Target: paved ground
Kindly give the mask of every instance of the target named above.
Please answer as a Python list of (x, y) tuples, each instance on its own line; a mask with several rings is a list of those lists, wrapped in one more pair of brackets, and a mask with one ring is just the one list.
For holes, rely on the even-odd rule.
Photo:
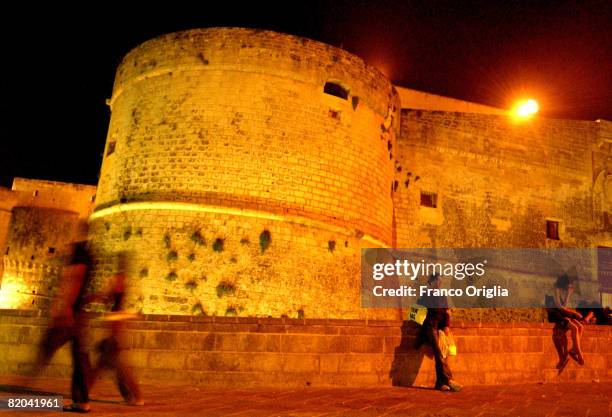
[[(116, 389), (111, 382), (100, 382), (92, 392), (92, 416), (107, 416), (145, 417), (154, 416), (242, 416), (246, 417), (267, 416), (416, 416), (446, 417), (451, 416), (510, 416), (514, 417), (541, 416), (612, 416), (612, 383), (552, 384), (538, 384), (503, 386), (467, 387), (460, 393), (445, 393), (427, 389), (391, 387), (387, 388), (315, 388), (311, 387), (300, 389), (231, 389), (227, 390), (158, 384), (143, 386), (146, 403), (144, 407), (133, 407), (122, 404)], [(34, 379), (0, 377), (0, 397), (8, 397), (9, 393), (33, 391), (54, 392), (69, 398), (69, 381), (64, 379)], [(0, 416), (58, 416), (53, 412), (0, 412)]]

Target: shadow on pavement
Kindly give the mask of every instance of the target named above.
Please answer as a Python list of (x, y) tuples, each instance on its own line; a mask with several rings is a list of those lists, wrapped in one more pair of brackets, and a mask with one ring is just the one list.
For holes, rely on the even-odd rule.
[(411, 321), (404, 321), (402, 325), (400, 344), (394, 349), (394, 358), (389, 375), (392, 381), (392, 385), (395, 386), (419, 388), (420, 387), (412, 387), (416, 379), (424, 357), (425, 346), (420, 349), (415, 349), (415, 343), (419, 325)]

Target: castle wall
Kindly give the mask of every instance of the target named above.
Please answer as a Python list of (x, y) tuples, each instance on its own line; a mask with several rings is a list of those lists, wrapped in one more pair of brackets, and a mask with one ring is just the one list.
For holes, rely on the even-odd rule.
[[(595, 122), (535, 118), (521, 122), (505, 116), (413, 110), (402, 110), (401, 131), (398, 143), (401, 172), (397, 172), (399, 185), (395, 203), (398, 247), (494, 247), (539, 248), (609, 246), (612, 229), (607, 219), (610, 208), (606, 195), (610, 195), (607, 174), (610, 145), (602, 142), (602, 127)], [(588, 298), (599, 299), (600, 285), (596, 274), (581, 277), (579, 293)], [(547, 235), (547, 222), (558, 222), (558, 239)], [(458, 313), (460, 317), (471, 319), (476, 312), (466, 310)], [(597, 270), (597, 257), (589, 260), (591, 272)], [(550, 277), (545, 285), (552, 289), (555, 277)], [(430, 207), (433, 198), (435, 207)], [(522, 314), (519, 310), (511, 314)]]
[(2, 264), (0, 268), (0, 308), (20, 308), (43, 309), (48, 307), (55, 292), (59, 271), (68, 254), (68, 245), (73, 239), (78, 222), (86, 220), (91, 212), (96, 190), (96, 186), (19, 178), (15, 178), (12, 189), (0, 189), (0, 247), (2, 251)]
[[(359, 309), (359, 252), (362, 247), (573, 247), (612, 246), (612, 123), (604, 121), (587, 122), (536, 118), (520, 123), (508, 117), (505, 110), (398, 87), (353, 54), (308, 39), (260, 30), (216, 28), (175, 33), (148, 41), (127, 54), (118, 69), (110, 103), (112, 114), (98, 187), (16, 178), (12, 190), (0, 189), (0, 249), (11, 249), (4, 259), (0, 291), (24, 292), (41, 291), (44, 282), (53, 282), (56, 269), (36, 266), (32, 258), (50, 260), (49, 248), (68, 242), (72, 235), (66, 231), (92, 212), (90, 237), (96, 254), (96, 285), (101, 286), (113, 273), (117, 251), (130, 253), (131, 307), (149, 313), (355, 318), (397, 318), (398, 312)], [(559, 239), (546, 238), (546, 221), (559, 223)], [(24, 230), (40, 241), (36, 244), (17, 238)], [(331, 81), (336, 87), (336, 95), (325, 94), (324, 86)], [(434, 206), (426, 208), (422, 195)]]
[[(174, 267), (165, 260), (170, 249), (184, 256), (187, 249), (161, 246), (165, 235), (176, 236), (176, 242), (189, 242), (189, 236), (198, 230), (211, 245), (218, 238), (237, 251), (244, 233), (255, 247), (237, 256), (237, 263), (220, 257), (209, 259), (207, 274), (212, 280), (202, 285), (204, 310), (225, 313), (213, 290), (222, 279), (243, 290), (242, 314), (296, 314), (300, 306), (318, 316), (355, 317), (362, 315), (354, 294), (359, 285), (359, 247), (393, 245), (392, 203), (395, 141), (399, 104), (395, 90), (382, 74), (347, 52), (307, 39), (270, 32), (242, 29), (203, 29), (166, 35), (145, 43), (127, 54), (118, 70), (111, 102), (112, 113), (97, 196), (93, 238), (100, 249), (101, 263), (109, 265), (113, 250), (132, 250), (135, 257), (147, 257), (150, 276), (142, 282), (142, 311), (177, 311), (187, 314), (194, 305), (193, 291), (184, 287), (184, 280), (169, 284), (163, 280), (170, 268), (186, 270), (194, 278), (202, 274), (195, 263)], [(143, 228), (138, 245), (106, 233), (106, 222), (119, 230)], [(323, 92), (326, 82), (336, 82), (348, 91), (347, 100)], [(265, 229), (271, 233), (270, 251), (258, 255), (258, 237)], [(169, 291), (167, 302), (148, 299), (163, 287)], [(240, 276), (235, 274), (239, 264), (249, 272)], [(267, 293), (270, 298), (263, 302), (258, 298)], [(334, 302), (323, 301), (335, 293)]]
[(3, 259), (3, 269), (2, 286), (0, 294), (0, 305), (4, 308), (33, 308), (37, 309), (49, 307), (57, 286), (58, 273), (69, 251), (66, 245), (70, 242), (78, 217), (77, 213), (68, 211), (30, 207), (15, 207), (12, 211), (12, 215), (8, 233), (6, 248)]
[[(367, 66), (358, 58), (336, 48), (309, 40), (271, 32), (241, 29), (207, 29), (167, 35), (145, 43), (128, 54), (119, 68), (111, 100), (112, 113), (98, 194), (98, 208), (124, 201), (177, 201), (265, 210), (269, 212), (294, 214), (357, 229), (382, 241), (390, 242), (392, 201), (389, 190), (392, 180), (392, 167), (387, 140), (382, 140), (381, 126), (390, 111), (399, 105), (391, 84), (376, 70)], [(322, 93), (326, 81), (335, 81), (349, 89), (348, 100)], [(115, 150), (109, 155), (109, 146), (113, 141)]]
[(93, 210), (97, 187), (92, 185), (79, 184), (33, 179), (19, 178), (15, 178), (13, 182), (12, 189), (18, 196), (15, 205), (33, 207), (49, 208), (72, 211), (78, 213), (78, 217), (85, 220)]
[[(398, 145), (402, 170), (399, 174), (400, 187), (395, 199), (398, 247), (591, 247), (600, 244), (596, 237), (606, 232), (602, 220), (602, 207), (594, 209), (594, 181), (606, 163), (598, 164), (596, 159), (604, 159), (609, 150), (598, 146), (599, 130), (596, 122), (589, 122), (536, 118), (520, 123), (504, 116), (403, 110)], [(546, 220), (559, 221), (559, 240), (546, 239)], [(436, 194), (436, 208), (421, 205), (421, 192)]]
[(104, 236), (91, 242), (98, 257), (97, 278), (101, 284), (113, 273), (113, 257), (119, 250), (128, 252), (128, 275), (130, 282), (128, 305), (132, 309), (155, 313), (230, 316), (289, 317), (398, 317), (397, 313), (380, 310), (359, 311), (360, 299), (360, 239), (342, 229), (306, 220), (296, 216), (261, 216), (260, 212), (241, 210), (210, 211), (207, 207), (176, 203), (168, 204), (166, 208), (146, 208), (146, 203), (135, 203), (127, 210), (101, 216), (94, 215), (90, 232), (95, 236)]
[[(8, 232), (11, 215), (11, 210), (14, 205), (15, 201), (14, 193), (10, 190), (4, 187), (0, 187), (0, 255), (4, 254), (5, 250), (6, 240)], [(2, 282), (1, 279), (3, 271), (3, 266), (0, 262), (0, 287)]]

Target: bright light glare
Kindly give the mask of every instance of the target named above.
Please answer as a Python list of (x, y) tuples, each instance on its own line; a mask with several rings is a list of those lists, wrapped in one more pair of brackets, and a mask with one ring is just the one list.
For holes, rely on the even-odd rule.
[(524, 118), (528, 117), (533, 115), (539, 111), (539, 106), (536, 100), (532, 99), (528, 99), (530, 100), (523, 101), (517, 104), (514, 109), (514, 114), (519, 117)]

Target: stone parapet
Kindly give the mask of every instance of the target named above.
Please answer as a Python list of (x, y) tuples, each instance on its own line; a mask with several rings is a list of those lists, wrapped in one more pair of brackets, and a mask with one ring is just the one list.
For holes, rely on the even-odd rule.
[[(127, 355), (138, 376), (144, 381), (156, 379), (213, 386), (245, 386), (266, 385), (271, 386), (346, 385), (358, 386), (375, 385), (432, 386), (436, 374), (427, 347), (417, 351), (412, 348), (417, 328), (413, 322), (371, 320), (306, 319), (146, 315), (127, 324), (128, 329), (123, 341)], [(459, 355), (449, 360), (456, 379), (468, 385), (535, 382), (612, 380), (612, 354), (609, 349), (612, 338), (612, 328), (607, 326), (587, 326), (583, 338), (583, 347), (586, 363), (582, 368), (571, 362), (562, 375), (558, 376), (555, 367), (557, 359), (552, 342), (550, 323), (506, 323), (463, 322), (457, 321), (453, 327)], [(25, 372), (34, 360), (37, 346), (44, 332), (47, 318), (34, 311), (2, 310), (0, 314), (0, 348), (7, 353), (0, 360), (0, 372), (11, 375)], [(69, 349), (64, 347), (45, 371), (48, 376), (69, 376), (71, 372)], [(103, 321), (104, 314), (92, 314), (89, 328), (92, 345), (108, 333), (108, 322)]]

